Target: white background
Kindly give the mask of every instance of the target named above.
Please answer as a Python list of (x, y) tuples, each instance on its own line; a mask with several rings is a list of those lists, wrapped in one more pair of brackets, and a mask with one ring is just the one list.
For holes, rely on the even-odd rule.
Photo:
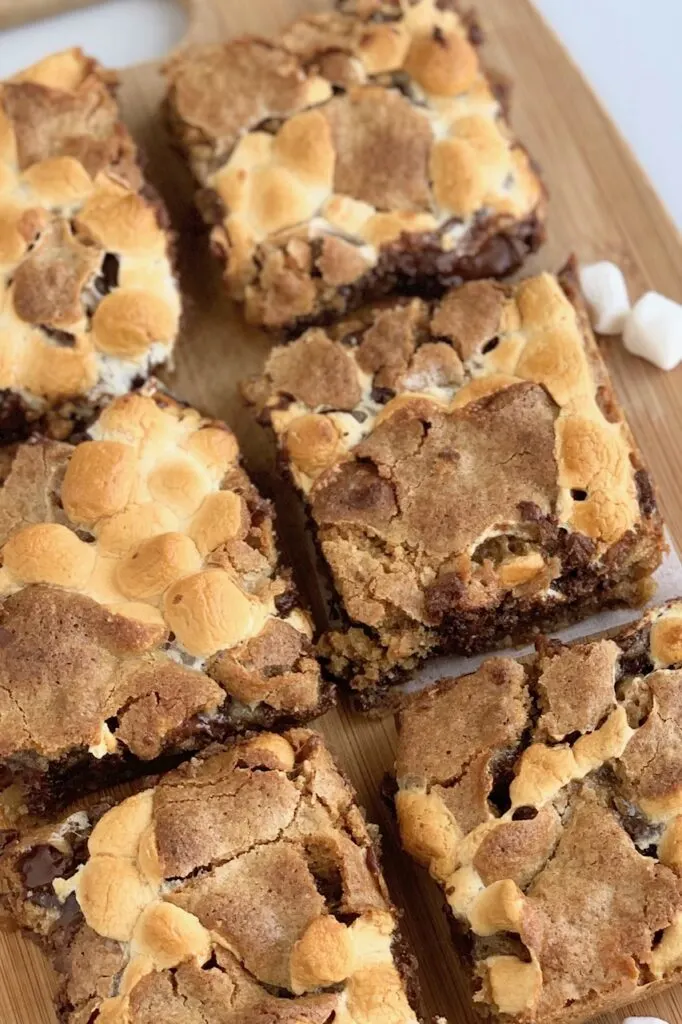
[[(682, 10), (682, 0), (534, 0), (556, 30), (626, 137), (678, 225), (682, 226)], [(161, 56), (181, 39), (185, 16), (173, 0), (109, 0), (93, 9), (60, 16), (25, 28), (0, 32), (0, 79), (48, 52), (76, 43), (82, 45), (106, 64), (119, 66)], [(132, 24), (131, 11), (134, 15), (135, 32), (121, 31), (119, 26)], [(505, 0), (486, 0), (489, 4), (509, 2)]]

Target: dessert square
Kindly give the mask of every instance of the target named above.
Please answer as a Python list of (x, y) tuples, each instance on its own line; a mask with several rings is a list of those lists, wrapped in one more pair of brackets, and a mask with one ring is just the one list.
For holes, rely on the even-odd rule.
[(376, 830), (367, 824), (352, 791), (317, 734), (297, 729), (284, 735), (262, 734), (214, 756), (186, 764), (151, 787), (113, 806), (99, 818), (84, 811), (9, 843), (0, 864), (5, 906), (48, 953), (61, 981), (57, 999), (61, 1024), (85, 1024), (95, 1020), (112, 1024), (266, 1024), (417, 1024), (415, 963), (400, 939), (397, 914), (390, 902), (377, 857)]
[(90, 429), (87, 439), (75, 445), (40, 438), (18, 446), (0, 493), (0, 785), (36, 812), (69, 801), (85, 790), (149, 770), (158, 759), (191, 751), (240, 731), (306, 720), (326, 710), (332, 700), (313, 653), (311, 620), (299, 604), (289, 569), (280, 565), (271, 506), (259, 494), (240, 465), (236, 438), (225, 424), (206, 419), (149, 384), (143, 391), (114, 399)]
[(462, 951), (478, 1008), (487, 1019), (545, 1024), (582, 1021), (663, 989), (682, 978), (682, 600), (658, 608), (610, 639), (593, 639), (566, 647), (555, 641), (541, 641), (536, 660), (525, 664), (506, 658), (489, 659), (472, 675), (442, 681), (410, 701), (399, 718), (395, 803), (404, 847), (442, 885), (456, 943)]
[(361, 706), (372, 707), (431, 654), (466, 654), (529, 640), (535, 634), (616, 604), (641, 605), (652, 591), (651, 574), (659, 565), (664, 544), (653, 486), (615, 395), (596, 345), (571, 265), (558, 279), (548, 273), (508, 286), (492, 281), (470, 282), (438, 301), (402, 300), (367, 308), (327, 329), (313, 328), (270, 354), (262, 376), (247, 383), (244, 392), (275, 431), (285, 466), (304, 497), (335, 592), (343, 623), (328, 634), (320, 650), (334, 675), (354, 683)]
[(431, 295), (466, 280), (510, 274), (544, 238), (545, 192), (528, 154), (509, 129), (505, 110), (506, 88), (483, 70), (475, 45), (481, 39), (477, 24), (459, 14), (455, 2), (359, 0), (299, 20), (276, 40), (247, 38), (182, 52), (167, 64), (169, 124), (200, 186), (197, 203), (211, 230), (212, 247), (224, 264), (227, 288), (244, 306), (248, 321), (287, 331), (340, 316), (364, 301), (395, 290)]
[(171, 237), (164, 204), (144, 179), (135, 144), (120, 118), (115, 96), (116, 76), (75, 48), (50, 56), (0, 84), (0, 443), (23, 438), (33, 427), (63, 438), (109, 396), (125, 392), (170, 358), (178, 328), (180, 300), (170, 254)]

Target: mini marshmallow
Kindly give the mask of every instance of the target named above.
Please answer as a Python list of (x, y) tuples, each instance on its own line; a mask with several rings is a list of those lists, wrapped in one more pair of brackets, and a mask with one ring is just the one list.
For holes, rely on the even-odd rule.
[(588, 306), (594, 330), (602, 335), (621, 334), (631, 307), (625, 278), (619, 267), (611, 262), (603, 261), (590, 265), (581, 267), (579, 272), (580, 284)]
[(660, 1018), (652, 1017), (641, 1017), (633, 1016), (625, 1018), (623, 1024), (668, 1024), (668, 1022)]
[(663, 370), (673, 370), (682, 360), (682, 305), (675, 302), (656, 292), (647, 292), (635, 305), (626, 322), (623, 334), (623, 341), (628, 351), (649, 361)]

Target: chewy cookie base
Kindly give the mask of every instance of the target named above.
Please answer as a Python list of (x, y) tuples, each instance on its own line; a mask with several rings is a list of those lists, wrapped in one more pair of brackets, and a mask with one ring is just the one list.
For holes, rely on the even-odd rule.
[(102, 1020), (110, 1024), (158, 1024), (162, 1021), (220, 1020), (221, 1024), (326, 1024), (331, 1018), (344, 1024), (417, 1024), (416, 962), (403, 942), (378, 862), (377, 830), (366, 824), (354, 794), (318, 735), (304, 729), (280, 735), (264, 733), (189, 763), (115, 806), (75, 813), (63, 822), (19, 837), (8, 837), (0, 864), (3, 906), (50, 957), (61, 981), (57, 999), (61, 1024)]
[(329, 329), (310, 329), (292, 342), (272, 350), (262, 375), (244, 384), (244, 395), (277, 438), (282, 469), (302, 495), (333, 597), (334, 624), (317, 647), (332, 676), (351, 684), (362, 709), (384, 706), (392, 687), (407, 680), (427, 656), (471, 654), (524, 644), (542, 632), (557, 629), (611, 607), (641, 607), (651, 595), (665, 545), (655, 491), (618, 402), (590, 327), (572, 262), (557, 278), (547, 273), (506, 287), (490, 280), (451, 290), (441, 301), (401, 300), (371, 306)]
[(137, 147), (120, 117), (116, 99), (117, 77), (75, 47), (49, 56), (0, 83), (0, 163), (2, 167), (0, 227), (0, 443), (9, 444), (36, 432), (62, 440), (87, 425), (112, 397), (144, 382), (158, 367), (170, 361), (182, 311), (174, 264), (174, 237), (162, 198), (144, 177)]
[(682, 865), (679, 732), (682, 722), (682, 601), (672, 601), (608, 638), (587, 640), (566, 647), (554, 641), (539, 641), (537, 657), (524, 663), (492, 658), (470, 676), (443, 680), (407, 701), (399, 717), (395, 783), (392, 793), (404, 847), (443, 887), (455, 946), (466, 966), (477, 1010), (490, 1020), (551, 1024), (581, 1022), (672, 986), (682, 974)]
[(192, 752), (247, 731), (300, 724), (320, 715), (333, 704), (333, 687), (321, 678), (312, 643), (312, 623), (299, 601), (290, 570), (280, 560), (271, 505), (261, 497), (241, 465), (237, 439), (224, 423), (208, 420), (151, 384), (110, 404), (85, 438), (73, 446), (39, 438), (8, 451), (0, 497), (0, 678), (0, 781), (5, 803), (40, 814), (98, 788), (168, 767)]
[[(430, 296), (467, 280), (512, 274), (545, 238), (546, 192), (534, 164), (507, 124), (507, 86), (482, 66), (477, 49), (483, 38), (474, 17), (462, 13), (457, 4), (425, 0), (398, 5), (388, 0), (360, 3), (336, 3), (333, 10), (302, 17), (274, 40), (247, 38), (177, 54), (165, 68), (169, 86), (165, 105), (168, 124), (198, 183), (197, 206), (210, 229), (211, 247), (223, 265), (226, 285), (251, 322), (290, 334), (313, 324), (327, 323), (364, 303), (395, 292)], [(206, 103), (208, 82), (223, 101)]]
[[(427, 658), (442, 656), (469, 656), (532, 644), (545, 633), (561, 630), (610, 609), (643, 607), (655, 593), (655, 584), (648, 575), (643, 579), (636, 578), (630, 583), (617, 582), (612, 587), (599, 585), (591, 599), (581, 598), (572, 605), (563, 605), (554, 616), (539, 614), (534, 623), (532, 613), (512, 609), (509, 613), (475, 618), (470, 621), (462, 620), (456, 633), (451, 634), (455, 642), (447, 641), (432, 648), (415, 658), (413, 662), (382, 677), (378, 685), (366, 685), (351, 678), (345, 680), (351, 686), (354, 705), (361, 711), (379, 716), (385, 715), (402, 702), (402, 693), (395, 689), (409, 681)], [(320, 656), (332, 675), (338, 643), (345, 646), (349, 631), (342, 632), (325, 634), (320, 643)], [(658, 566), (652, 563), (652, 572)]]
[(21, 754), (0, 760), (0, 812), (6, 821), (16, 823), (27, 811), (36, 818), (50, 817), (59, 809), (79, 801), (83, 796), (138, 779), (142, 775), (156, 775), (174, 769), (191, 755), (213, 745), (233, 742), (242, 734), (274, 728), (286, 730), (322, 716), (335, 705), (333, 687), (325, 686), (318, 707), (297, 714), (283, 715), (272, 709), (263, 708), (247, 715), (232, 708), (230, 698), (211, 716), (200, 716), (184, 725), (184, 736), (176, 736), (161, 756), (143, 761), (126, 751), (97, 760), (87, 748), (80, 748), (50, 763), (39, 755)]

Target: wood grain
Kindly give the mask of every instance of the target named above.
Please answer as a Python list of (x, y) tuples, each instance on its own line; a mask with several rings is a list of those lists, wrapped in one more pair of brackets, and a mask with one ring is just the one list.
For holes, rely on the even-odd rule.
[[(606, 256), (625, 268), (634, 297), (652, 287), (682, 301), (682, 250), (677, 232), (636, 162), (579, 73), (528, 0), (480, 1), (481, 17), (488, 31), (487, 60), (514, 80), (513, 116), (516, 127), (544, 168), (553, 199), (550, 242), (534, 260), (534, 268), (558, 269), (572, 251), (583, 261)], [(259, 332), (247, 328), (221, 291), (218, 271), (209, 258), (191, 210), (191, 181), (169, 146), (156, 116), (163, 83), (155, 65), (125, 70), (121, 95), (124, 114), (149, 156), (149, 174), (164, 194), (181, 237), (183, 285), (187, 293), (187, 311), (176, 371), (169, 380), (180, 396), (229, 421), (238, 432), (251, 469), (267, 473), (271, 455), (265, 438), (239, 403), (236, 389), (239, 378), (258, 370), (269, 343)], [(386, 872), (396, 901), (405, 909), (405, 929), (420, 958), (426, 1010), (459, 1022), (474, 1022), (465, 979), (452, 951), (437, 888), (399, 852), (390, 816), (378, 793), (384, 773), (393, 766), (394, 723), (365, 720), (343, 707), (322, 720), (321, 726), (353, 779), (371, 818), (382, 826)], [(664, 511), (678, 548), (682, 542), (682, 367), (667, 375), (625, 353), (618, 341), (608, 341), (603, 348), (634, 429), (660, 487)], [(50, 1005), (51, 978), (38, 953), (17, 935), (0, 936), (0, 1024), (55, 1024)], [(191, 15), (187, 41), (201, 42), (246, 32), (272, 32), (303, 10), (328, 6), (320, 0), (187, 0)], [(638, 1012), (661, 1016), (674, 1024), (682, 1024), (682, 1001), (677, 990), (640, 1003)], [(623, 1019), (623, 1013), (600, 1019), (611, 1024)], [(0, 18), (13, 1), (0, 0)]]

